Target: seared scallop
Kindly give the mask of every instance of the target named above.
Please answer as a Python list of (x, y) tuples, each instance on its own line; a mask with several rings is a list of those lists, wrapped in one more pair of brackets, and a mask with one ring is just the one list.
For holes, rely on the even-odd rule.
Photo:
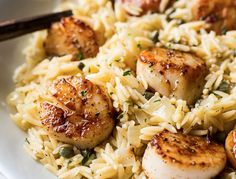
[(147, 176), (151, 179), (156, 179), (160, 178), (165, 179), (209, 179), (214, 177), (222, 171), (225, 166), (226, 162), (226, 156), (225, 151), (223, 147), (216, 143), (207, 141), (204, 138), (195, 136), (181, 134), (179, 133), (174, 134), (167, 131), (164, 131), (156, 135), (155, 135), (145, 151), (143, 158), (142, 165), (145, 172)]
[(92, 148), (108, 138), (114, 126), (113, 113), (113, 109), (112, 104), (110, 99), (102, 89), (88, 80), (82, 77), (70, 76), (72, 77), (62, 78), (56, 80), (50, 90), (51, 93), (55, 98), (57, 102), (56, 103), (44, 102), (41, 105), (41, 120), (44, 127), (48, 130), (49, 134), (56, 137), (60, 141), (76, 145), (81, 149)]
[(75, 60), (78, 55), (79, 61), (81, 57), (85, 58), (94, 57), (98, 52), (99, 47), (96, 41), (96, 37), (95, 33), (92, 28), (91, 28), (87, 25), (81, 21), (72, 17), (66, 17), (68, 18), (63, 18), (60, 22), (52, 24), (51, 28), (48, 30), (48, 34), (44, 44), (45, 46), (46, 53), (50, 56), (59, 56), (68, 54), (72, 54), (73, 55)]
[(236, 169), (236, 130), (232, 130), (234, 131), (231, 131), (228, 135), (226, 139), (225, 145), (227, 156), (230, 162), (235, 169)]
[(148, 12), (161, 12), (163, 11), (175, 1), (173, 0), (117, 0), (119, 1), (124, 4), (125, 4), (140, 8), (142, 10), (142, 14), (144, 14)]
[(210, 24), (211, 29), (215, 31), (218, 34), (223, 34), (228, 30), (235, 30), (236, 28), (236, 22), (235, 24), (236, 18), (236, 1), (234, 0), (210, 0), (212, 1), (206, 0), (195, 0), (192, 7), (193, 15), (195, 20), (205, 20), (206, 22)]
[(165, 96), (172, 97), (176, 97), (177, 99), (181, 99), (186, 100), (188, 104), (193, 104), (201, 95), (205, 82), (205, 78), (208, 73), (208, 70), (203, 60), (192, 54), (173, 50), (161, 48), (155, 48), (151, 50), (146, 50), (141, 53), (138, 59), (137, 66), (137, 75), (142, 77), (147, 82), (151, 89), (156, 91)]

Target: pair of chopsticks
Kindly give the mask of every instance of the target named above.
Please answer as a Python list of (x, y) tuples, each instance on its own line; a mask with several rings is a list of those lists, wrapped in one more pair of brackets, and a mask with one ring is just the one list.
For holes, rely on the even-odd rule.
[(49, 28), (52, 23), (54, 22), (61, 21), (59, 20), (63, 17), (67, 17), (72, 15), (72, 11), (71, 10), (67, 10), (67, 11), (60, 12), (43, 15), (32, 17), (22, 19), (18, 20), (11, 20), (0, 22), (0, 41), (2, 41), (10, 39), (23, 35), (36, 31), (44, 29)]

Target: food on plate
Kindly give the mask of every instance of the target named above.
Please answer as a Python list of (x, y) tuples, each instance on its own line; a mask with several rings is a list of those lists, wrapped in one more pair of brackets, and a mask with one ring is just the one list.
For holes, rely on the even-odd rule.
[[(61, 179), (92, 178), (102, 179), (111, 178), (119, 179), (178, 178), (201, 178), (205, 179), (225, 177), (231, 179), (236, 178), (236, 169), (229, 169), (235, 167), (234, 144), (235, 132), (231, 132), (226, 140), (227, 133), (232, 130), (236, 124), (236, 31), (230, 30), (234, 28), (234, 6), (233, 1), (173, 0), (76, 0), (63, 0), (56, 9), (73, 9), (72, 17), (62, 18), (60, 22), (53, 24), (48, 30), (36, 32), (32, 37), (28, 46), (24, 51), (26, 61), (14, 71), (15, 90), (9, 94), (7, 101), (12, 110), (11, 116), (15, 123), (28, 133), (23, 146), (29, 154)], [(223, 35), (219, 32), (221, 27), (227, 27), (227, 33)], [(217, 32), (210, 31), (209, 27)]]
[(173, 0), (118, 0), (118, 2), (123, 3), (123, 4), (133, 6), (141, 9), (142, 12), (140, 13), (144, 14), (148, 12), (162, 12), (169, 6), (173, 3)]
[(85, 58), (94, 57), (98, 53), (99, 47), (96, 41), (96, 37), (95, 33), (92, 28), (87, 25), (83, 22), (78, 19), (72, 17), (68, 17), (66, 18), (62, 18), (60, 22), (52, 24), (48, 31), (48, 34), (44, 45), (47, 55), (52, 56), (60, 56), (68, 54), (72, 54), (73, 55), (75, 60), (80, 60)]
[(236, 28), (235, 19), (236, 21), (236, 4), (235, 0), (223, 0), (225, 1), (219, 0), (214, 0), (210, 1), (206, 0), (195, 0), (193, 4), (193, 9), (192, 7), (193, 15), (195, 20), (203, 20), (210, 25), (210, 28), (216, 32), (218, 34), (224, 34), (229, 30), (235, 30)]
[(228, 135), (225, 142), (225, 145), (227, 156), (230, 162), (235, 169), (236, 167), (236, 131), (234, 130), (232, 130)]
[(111, 102), (109, 98), (102, 89), (89, 81), (82, 77), (70, 76), (72, 77), (62, 78), (54, 82), (53, 88), (51, 90), (52, 95), (57, 99), (58, 103), (52, 104), (44, 101), (41, 105), (41, 118), (43, 126), (47, 129), (49, 133), (56, 137), (58, 140), (75, 145), (82, 149), (92, 148), (103, 141), (108, 138), (114, 126), (113, 112), (113, 108)]
[(165, 96), (174, 97), (185, 100), (190, 104), (193, 104), (201, 95), (205, 82), (205, 78), (208, 73), (208, 70), (204, 61), (193, 54), (168, 49), (160, 48), (152, 48), (154, 49), (144, 51), (140, 53), (137, 64), (137, 75), (141, 75), (147, 82), (150, 87), (161, 94)]
[(197, 178), (207, 179), (212, 178), (216, 176), (224, 169), (226, 162), (226, 154), (223, 146), (211, 141), (207, 141), (205, 138), (196, 136), (186, 135), (179, 133), (174, 134), (167, 131), (163, 131), (153, 137), (146, 150), (143, 157), (143, 163), (142, 163), (144, 170), (148, 177), (152, 179), (157, 178), (163, 178), (167, 179), (178, 178), (184, 178), (199, 179)]

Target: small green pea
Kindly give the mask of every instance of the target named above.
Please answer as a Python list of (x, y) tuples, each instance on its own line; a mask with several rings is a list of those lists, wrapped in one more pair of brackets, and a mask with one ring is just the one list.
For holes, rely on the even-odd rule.
[(69, 146), (65, 147), (61, 147), (59, 151), (60, 156), (61, 156), (65, 158), (70, 158), (74, 156), (75, 154), (73, 148)]
[(85, 66), (85, 64), (81, 62), (78, 64), (78, 68), (81, 70), (83, 70), (83, 69)]

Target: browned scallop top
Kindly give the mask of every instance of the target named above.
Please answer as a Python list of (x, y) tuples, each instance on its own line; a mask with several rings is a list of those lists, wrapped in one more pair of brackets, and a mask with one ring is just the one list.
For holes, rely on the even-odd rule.
[(224, 163), (226, 160), (226, 155), (223, 147), (215, 142), (208, 142), (205, 138), (191, 135), (186, 135), (179, 133), (174, 134), (167, 131), (164, 131), (154, 136), (150, 144), (157, 153), (167, 163), (179, 166), (180, 167), (187, 167), (185, 168), (198, 167), (203, 169), (207, 169), (211, 166)]
[(88, 80), (82, 77), (71, 76), (67, 78), (62, 78), (55, 81), (51, 90), (52, 95), (56, 98), (58, 104), (52, 104), (48, 102), (43, 102), (41, 105), (41, 111), (40, 111), (42, 123), (49, 131), (55, 134), (59, 134), (62, 133), (65, 137), (74, 139), (82, 137), (89, 137), (97, 133), (93, 131), (99, 131), (99, 128), (105, 128), (110, 125), (113, 126), (114, 122), (112, 118), (113, 112), (111, 101), (101, 88), (93, 84)]
[[(195, 79), (206, 75), (208, 72), (207, 66), (203, 60), (192, 54), (184, 52), (168, 49), (156, 47), (151, 50), (146, 50), (140, 53), (139, 60), (143, 63), (149, 65), (150, 68), (158, 70), (158, 71), (161, 75), (165, 75), (165, 73), (171, 72), (175, 72), (182, 76), (186, 76), (190, 79)], [(198, 74), (201, 73), (201, 75)]]
[(235, 170), (236, 168), (236, 149), (235, 151), (236, 147), (236, 130), (232, 130), (228, 135), (225, 141), (225, 147), (228, 159), (229, 159), (229, 161), (234, 168)]
[(81, 59), (81, 55), (85, 58), (94, 57), (98, 53), (99, 47), (96, 41), (96, 37), (95, 33), (92, 28), (87, 25), (83, 22), (79, 20), (72, 17), (66, 17), (68, 18), (63, 18), (60, 22), (52, 24), (51, 28), (48, 30), (48, 34), (44, 44), (46, 52), (49, 56), (59, 56), (68, 54), (72, 54), (74, 56), (74, 60), (76, 60), (78, 53)]
[[(160, 5), (162, 0), (118, 0), (122, 3), (130, 4), (135, 6), (141, 8), (143, 12), (141, 13), (144, 14), (148, 12), (160, 12)], [(170, 0), (167, 6), (171, 6), (169, 5), (173, 4), (174, 0)]]
[(228, 30), (232, 30), (236, 29), (236, 22), (235, 24), (236, 18), (236, 1), (234, 0), (210, 0), (212, 1), (206, 0), (195, 0), (192, 7), (193, 15), (195, 20), (205, 20), (206, 22), (210, 24), (210, 29), (214, 30), (217, 34), (221, 34)]

